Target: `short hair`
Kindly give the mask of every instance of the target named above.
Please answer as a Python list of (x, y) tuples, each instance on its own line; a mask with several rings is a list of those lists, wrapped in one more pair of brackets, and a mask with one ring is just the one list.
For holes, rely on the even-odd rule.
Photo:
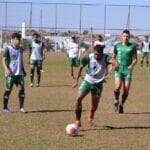
[(21, 38), (21, 34), (16, 32), (12, 34), (12, 39), (16, 38), (20, 40)]
[(124, 32), (122, 33), (125, 33), (129, 35), (130, 35), (130, 31), (126, 29), (122, 31)]
[(95, 45), (94, 47), (94, 51), (99, 53), (103, 52), (103, 50), (105, 47), (105, 45)]
[(148, 39), (149, 38), (147, 35), (144, 37)]
[(40, 37), (40, 34), (39, 34), (35, 32), (35, 34), (34, 32), (32, 36), (34, 37), (35, 36)]

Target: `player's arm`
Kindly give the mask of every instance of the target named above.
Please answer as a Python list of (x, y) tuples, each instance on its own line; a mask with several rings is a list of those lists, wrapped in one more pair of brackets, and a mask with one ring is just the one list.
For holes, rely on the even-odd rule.
[[(20, 66), (22, 66), (23, 76), (25, 77), (26, 76), (26, 72), (24, 66), (24, 65), (23, 56), (21, 61), (22, 65)], [(24, 50), (25, 49), (22, 49), (22, 53)]]
[(137, 50), (135, 45), (134, 50), (134, 52), (132, 58), (132, 62), (130, 66), (128, 68), (132, 71), (134, 67), (137, 62)]
[(115, 44), (114, 49), (114, 54), (113, 61), (112, 65), (114, 66), (114, 70), (116, 70), (116, 72), (119, 68), (119, 63), (117, 59), (117, 46)]
[(28, 60), (29, 58), (28, 62), (30, 65), (30, 59), (32, 51), (32, 46), (30, 42), (29, 47)]
[(75, 81), (72, 86), (74, 88), (78, 85), (79, 79), (81, 75), (83, 69), (89, 62), (89, 56), (88, 55), (84, 57), (81, 59), (81, 64), (78, 70), (77, 77), (75, 80)]
[(111, 74), (113, 70), (113, 63), (112, 59), (108, 54), (106, 58), (106, 63), (108, 71), (108, 74)]
[(9, 51), (8, 47), (7, 49), (6, 47), (2, 60), (2, 65), (4, 69), (5, 73), (5, 74), (9, 76), (10, 75), (10, 71), (8, 66), (8, 62), (10, 58)]
[(42, 43), (41, 55), (43, 60), (45, 59), (45, 54), (46, 52), (44, 43)]

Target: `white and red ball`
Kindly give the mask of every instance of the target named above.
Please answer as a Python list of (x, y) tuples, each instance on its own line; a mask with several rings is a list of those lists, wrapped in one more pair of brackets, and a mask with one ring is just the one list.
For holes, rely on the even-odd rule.
[(75, 136), (77, 134), (78, 130), (78, 126), (74, 123), (70, 124), (69, 123), (66, 127), (66, 134), (67, 134), (71, 136)]

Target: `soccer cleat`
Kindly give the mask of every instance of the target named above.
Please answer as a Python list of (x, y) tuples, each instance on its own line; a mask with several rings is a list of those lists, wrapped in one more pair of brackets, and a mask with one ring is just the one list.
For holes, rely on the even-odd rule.
[(20, 111), (22, 113), (27, 113), (27, 111), (23, 108), (21, 108)]
[(117, 112), (118, 111), (119, 103), (120, 102), (115, 102), (114, 105), (114, 111)]
[(38, 83), (37, 82), (36, 87), (39, 87), (41, 85)]
[(31, 82), (30, 87), (33, 87), (33, 83), (32, 84)]
[(3, 109), (3, 113), (11, 113), (11, 110), (7, 108), (5, 109)]
[(119, 105), (119, 114), (123, 114), (124, 112), (123, 106), (121, 105)]
[(81, 121), (80, 120), (76, 120), (75, 123), (78, 127), (81, 127)]

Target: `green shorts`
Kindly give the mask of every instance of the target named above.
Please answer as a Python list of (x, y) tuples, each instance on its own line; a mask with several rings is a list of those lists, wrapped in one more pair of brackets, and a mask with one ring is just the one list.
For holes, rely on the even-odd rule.
[(70, 66), (75, 67), (79, 67), (80, 65), (80, 60), (76, 58), (69, 58), (69, 60)]
[(89, 93), (91, 90), (91, 93), (97, 96), (101, 96), (101, 95), (103, 88), (103, 82), (101, 82), (97, 84), (92, 84), (87, 81), (84, 80), (81, 84), (79, 88), (79, 91), (85, 93)]
[(16, 86), (22, 86), (23, 88), (24, 84), (24, 77), (19, 75), (17, 76), (6, 76), (5, 79), (5, 85), (7, 89), (11, 89), (15, 83)]
[(42, 68), (42, 60), (30, 60), (30, 64), (36, 66), (34, 67)]
[(142, 56), (145, 57), (149, 57), (150, 52), (149, 54), (149, 52), (142, 52)]
[(132, 74), (131, 70), (127, 67), (120, 67), (118, 71), (115, 71), (115, 78), (121, 78), (122, 81), (131, 81)]

